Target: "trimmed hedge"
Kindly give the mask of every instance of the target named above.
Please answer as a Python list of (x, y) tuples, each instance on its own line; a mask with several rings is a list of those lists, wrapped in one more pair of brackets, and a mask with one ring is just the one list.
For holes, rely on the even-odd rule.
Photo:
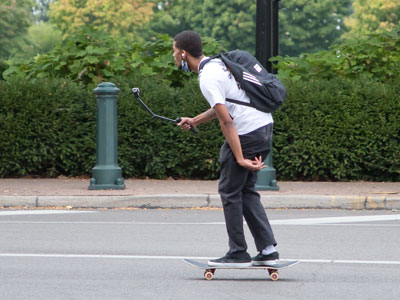
[(208, 109), (208, 104), (202, 97), (196, 80), (188, 81), (184, 88), (174, 88), (155, 79), (139, 79), (128, 81), (122, 78), (114, 83), (122, 90), (119, 96), (119, 118), (118, 122), (119, 148), (119, 165), (127, 177), (140, 177), (147, 176), (153, 178), (163, 178), (167, 177), (213, 179), (217, 178), (219, 173), (219, 165), (218, 158), (219, 148), (223, 141), (223, 137), (218, 128), (218, 122), (212, 122), (201, 127), (200, 134), (195, 135), (190, 132), (183, 131), (175, 124), (152, 118), (141, 106), (131, 92), (131, 87), (140, 87), (142, 100), (156, 113), (173, 119), (183, 116), (192, 116)]
[[(286, 81), (289, 95), (282, 108), (274, 114), (274, 166), (277, 170), (278, 180), (373, 180), (396, 181), (400, 180), (400, 87), (394, 82), (378, 83), (369, 79), (357, 80), (339, 78), (331, 80)], [(95, 165), (95, 125), (96, 103), (92, 85), (88, 88), (68, 80), (54, 79), (37, 79), (34, 83), (26, 81), (0, 81), (0, 177), (35, 175), (51, 177), (60, 175), (73, 176), (89, 174)], [(173, 124), (154, 119), (139, 105), (131, 92), (133, 86), (141, 87), (141, 97), (156, 113), (173, 118), (180, 116), (193, 116), (209, 107), (199, 91), (197, 80), (188, 80), (183, 88), (173, 88), (155, 77), (120, 78), (113, 81), (121, 91), (118, 97), (119, 166), (123, 169), (123, 177), (186, 178), (217, 179), (219, 174), (218, 154), (223, 138), (217, 121), (199, 127), (200, 133), (196, 135), (181, 130)]]
[(357, 180), (398, 181), (400, 177), (400, 87), (396, 81), (381, 83), (368, 79), (355, 79), (337, 78), (330, 80), (318, 80), (286, 82), (289, 96), (283, 107), (275, 115), (274, 165), (280, 179), (296, 180)]
[[(69, 80), (49, 79), (37, 79), (34, 83), (27, 81), (0, 81), (0, 177), (34, 175), (52, 177), (60, 175), (73, 176), (91, 173), (91, 169), (95, 166), (95, 147), (96, 100), (92, 90), (94, 86), (86, 88)], [(139, 177), (148, 176), (153, 178), (178, 177), (212, 179), (218, 177), (218, 156), (219, 146), (223, 140), (215, 122), (202, 127), (200, 135), (194, 135), (183, 131), (172, 123), (167, 123), (152, 118), (138, 103), (131, 91), (132, 86), (139, 86), (142, 92), (141, 96), (156, 113), (173, 118), (198, 113), (207, 108), (207, 103), (201, 96), (195, 80), (191, 81), (182, 89), (175, 89), (154, 78), (149, 80), (119, 78), (114, 82), (121, 91), (118, 97), (118, 105), (119, 165), (123, 170), (125, 177)]]
[(0, 81), (0, 177), (11, 176), (37, 175), (53, 177), (62, 174), (71, 176), (79, 175), (88, 171), (95, 161), (95, 143), (93, 137), (95, 133), (95, 104), (90, 97), (88, 91), (84, 87), (67, 80), (53, 79), (55, 80), (38, 80), (36, 84), (22, 81)]

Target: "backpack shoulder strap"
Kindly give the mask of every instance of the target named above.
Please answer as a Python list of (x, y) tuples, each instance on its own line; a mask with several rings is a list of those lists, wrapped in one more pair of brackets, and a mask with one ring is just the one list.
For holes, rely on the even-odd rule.
[(204, 67), (204, 65), (213, 59), (221, 57), (221, 54), (217, 54), (217, 55), (212, 56), (202, 61), (199, 65), (199, 74), (201, 71)]
[(229, 98), (226, 98), (225, 100), (232, 103), (245, 106), (252, 107), (254, 108), (254, 106), (250, 103), (245, 102)]

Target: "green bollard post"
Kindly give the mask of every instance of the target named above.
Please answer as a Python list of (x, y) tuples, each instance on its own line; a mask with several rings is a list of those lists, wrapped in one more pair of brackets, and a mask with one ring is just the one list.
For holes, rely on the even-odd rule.
[(270, 145), (270, 149), (271, 149), (264, 162), (267, 167), (259, 171), (257, 175), (258, 177), (257, 181), (255, 186), (256, 190), (271, 190), (275, 191), (279, 190), (279, 186), (277, 185), (276, 174), (276, 170), (273, 166), (272, 161), (272, 154), (273, 150), (272, 145), (272, 140), (271, 138)]
[(125, 189), (124, 179), (122, 177), (122, 171), (117, 162), (117, 95), (120, 91), (112, 82), (103, 82), (96, 87), (93, 91), (95, 93), (97, 100), (96, 142), (96, 165), (92, 170), (92, 176), (88, 190), (116, 189), (119, 190)]

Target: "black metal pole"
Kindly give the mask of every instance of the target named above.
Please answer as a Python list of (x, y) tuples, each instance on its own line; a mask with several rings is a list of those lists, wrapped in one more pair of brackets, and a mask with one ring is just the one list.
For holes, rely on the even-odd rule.
[[(279, 16), (280, 0), (273, 0), (272, 7), (272, 35), (272, 56), (274, 57), (279, 55)], [(274, 66), (271, 64), (272, 73), (277, 74), (277, 69), (272, 67)]]
[[(278, 31), (279, 33), (278, 22), (278, 17), (279, 1), (275, 0), (257, 0), (256, 27), (256, 57), (270, 73), (275, 73), (272, 67), (272, 63), (268, 61), (272, 57), (278, 55), (279, 48)], [(271, 139), (270, 148), (271, 150), (265, 160), (266, 168), (259, 171), (256, 186), (256, 190), (279, 190), (276, 179), (276, 171), (273, 167), (272, 162), (272, 141)]]
[(269, 58), (272, 57), (272, 20), (272, 0), (257, 0), (256, 26), (256, 57), (270, 73), (271, 71), (271, 65), (268, 61)]

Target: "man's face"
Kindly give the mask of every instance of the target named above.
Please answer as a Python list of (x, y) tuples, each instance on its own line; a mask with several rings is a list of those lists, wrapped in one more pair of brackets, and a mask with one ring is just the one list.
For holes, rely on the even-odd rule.
[(173, 43), (173, 55), (175, 62), (176, 66), (178, 66), (178, 67), (182, 65), (182, 50), (178, 49), (176, 46), (175, 40)]

